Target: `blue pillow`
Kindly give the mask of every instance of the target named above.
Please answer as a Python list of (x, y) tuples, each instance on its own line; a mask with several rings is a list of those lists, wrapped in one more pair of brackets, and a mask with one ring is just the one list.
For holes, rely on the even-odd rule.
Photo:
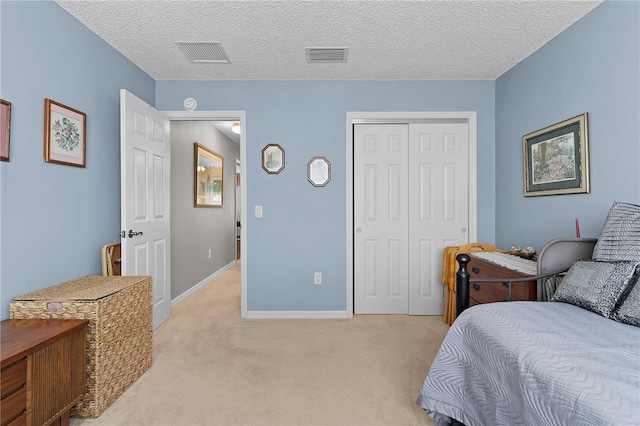
[(551, 300), (553, 302), (563, 302), (572, 304), (594, 312), (606, 318), (611, 318), (613, 312), (626, 290), (637, 281), (640, 262), (634, 261), (623, 261), (609, 262), (585, 260), (579, 260), (573, 264), (563, 279)]

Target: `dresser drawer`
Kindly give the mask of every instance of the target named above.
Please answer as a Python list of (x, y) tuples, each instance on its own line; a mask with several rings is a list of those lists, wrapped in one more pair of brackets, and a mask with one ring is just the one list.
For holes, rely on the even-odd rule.
[[(466, 267), (471, 279), (491, 279), (496, 278), (497, 282), (485, 283), (471, 283), (469, 291), (470, 297), (479, 303), (500, 302), (509, 300), (509, 287), (507, 283), (511, 279), (516, 279), (528, 277), (526, 275), (514, 270), (471, 256), (471, 260)], [(536, 300), (536, 281), (520, 282), (511, 284), (512, 290), (511, 301), (523, 301)]]
[(470, 285), (469, 294), (470, 298), (475, 300), (479, 303), (502, 302), (508, 301), (508, 289), (502, 287), (502, 284), (496, 283), (471, 283)]
[[(505, 281), (490, 283), (471, 283), (469, 291), (471, 297), (475, 298), (482, 303), (486, 303), (488, 301), (508, 301), (509, 288)], [(512, 288), (512, 301), (522, 301), (535, 300), (535, 283), (529, 282), (518, 282), (511, 284)], [(480, 293), (487, 295), (483, 298), (479, 297)], [(479, 277), (475, 277), (472, 273), (470, 278), (481, 278)], [(487, 297), (494, 297), (490, 300), (485, 300)], [(490, 279), (494, 277), (486, 277)]]
[(4, 425), (15, 420), (26, 411), (26, 398), (27, 394), (25, 385), (19, 389), (1, 400), (1, 408), (0, 413), (1, 423)]
[(27, 365), (26, 358), (24, 358), (2, 369), (0, 376), (0, 380), (1, 398), (4, 399), (5, 397), (26, 384), (26, 369)]
[(27, 424), (27, 416), (26, 411), (6, 425), (9, 426), (26, 426)]

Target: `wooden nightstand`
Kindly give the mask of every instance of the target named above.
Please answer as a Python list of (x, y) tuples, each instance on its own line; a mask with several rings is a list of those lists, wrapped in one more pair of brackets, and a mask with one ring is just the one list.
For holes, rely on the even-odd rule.
[[(536, 273), (526, 274), (475, 256), (472, 253), (471, 259), (467, 267), (471, 280), (476, 279), (494, 279), (492, 278), (504, 279), (504, 281), (475, 283), (471, 281), (469, 289), (469, 306), (486, 303), (509, 301), (533, 301), (537, 300), (537, 284), (535, 280), (527, 282), (508, 283), (509, 279), (525, 278)], [(511, 285), (511, 299), (509, 299), (509, 289)], [(535, 262), (531, 261), (534, 266)]]

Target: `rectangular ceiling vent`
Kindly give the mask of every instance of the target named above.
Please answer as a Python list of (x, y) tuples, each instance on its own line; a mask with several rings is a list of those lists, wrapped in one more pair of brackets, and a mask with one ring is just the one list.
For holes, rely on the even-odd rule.
[(306, 57), (308, 63), (346, 63), (348, 54), (348, 48), (306, 48)]
[(230, 60), (219, 42), (174, 42), (177, 46), (192, 63), (214, 63), (225, 64), (230, 63)]

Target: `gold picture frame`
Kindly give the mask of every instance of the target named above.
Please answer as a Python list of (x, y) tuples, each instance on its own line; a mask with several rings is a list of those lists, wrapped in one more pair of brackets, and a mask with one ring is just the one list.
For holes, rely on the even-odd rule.
[(50, 99), (45, 99), (44, 104), (44, 161), (47, 162), (67, 165), (84, 168), (86, 156), (86, 114), (77, 110)]
[(577, 116), (523, 136), (524, 164), (524, 197), (534, 196), (585, 193), (590, 193), (588, 126), (588, 113)]
[(199, 143), (195, 141), (194, 146), (194, 207), (223, 207), (224, 172), (224, 160), (222, 156)]

